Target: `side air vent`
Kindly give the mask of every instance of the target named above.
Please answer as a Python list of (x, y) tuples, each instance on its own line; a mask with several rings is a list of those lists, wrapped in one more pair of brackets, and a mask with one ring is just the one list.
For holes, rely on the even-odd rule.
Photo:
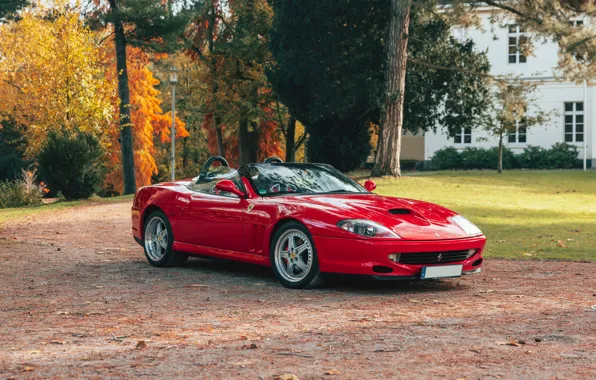
[(410, 210), (406, 209), (389, 209), (388, 212), (395, 215), (401, 215), (410, 214)]

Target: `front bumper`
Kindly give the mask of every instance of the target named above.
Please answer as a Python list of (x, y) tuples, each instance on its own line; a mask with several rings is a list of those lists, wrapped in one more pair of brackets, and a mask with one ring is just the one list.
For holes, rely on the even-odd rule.
[[(359, 239), (349, 239), (319, 236), (313, 236), (314, 243), (316, 248), (321, 272), (363, 275), (370, 275), (377, 278), (390, 279), (419, 279), (423, 266), (450, 265), (463, 265), (463, 274), (474, 274), (482, 266), (482, 254), (486, 241), (484, 236), (461, 239), (426, 241), (389, 240)], [(462, 261), (432, 264), (401, 264), (389, 260), (388, 256), (393, 253), (399, 253), (403, 255), (410, 253), (460, 251), (460, 250), (476, 249), (476, 253)]]

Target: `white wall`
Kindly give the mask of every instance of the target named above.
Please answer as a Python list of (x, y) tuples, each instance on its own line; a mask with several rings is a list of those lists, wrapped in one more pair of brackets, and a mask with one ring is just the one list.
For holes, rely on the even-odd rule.
[[(510, 144), (505, 137), (505, 145), (516, 153), (520, 153), (528, 145), (550, 148), (554, 143), (564, 142), (564, 102), (583, 102), (583, 85), (557, 81), (554, 77), (554, 72), (558, 59), (558, 46), (555, 42), (534, 43), (534, 56), (529, 56), (526, 63), (508, 63), (509, 32), (507, 28), (490, 24), (488, 13), (482, 13), (484, 30), (472, 29), (454, 31), (454, 35), (463, 38), (472, 38), (476, 44), (478, 49), (487, 51), (487, 55), (491, 63), (491, 74), (496, 75), (502, 75), (509, 74), (520, 75), (530, 80), (540, 80), (544, 83), (537, 88), (535, 95), (538, 99), (535, 105), (546, 111), (555, 110), (558, 114), (551, 115), (551, 120), (545, 125), (532, 127), (528, 131), (526, 144)], [(488, 148), (497, 146), (498, 139), (490, 136), (485, 132), (477, 129), (472, 131), (472, 144), (455, 144), (453, 138), (448, 138), (445, 130), (440, 129), (435, 133), (429, 132), (425, 134), (425, 160), (430, 159), (436, 151), (448, 146), (452, 146), (462, 150), (467, 147), (477, 147)], [(584, 137), (588, 143), (587, 158), (596, 160), (596, 140), (593, 116), (596, 111), (596, 88), (588, 87), (587, 101), (584, 105), (585, 133)], [(583, 143), (577, 143), (579, 158), (583, 158)], [(480, 141), (483, 137), (488, 141)]]

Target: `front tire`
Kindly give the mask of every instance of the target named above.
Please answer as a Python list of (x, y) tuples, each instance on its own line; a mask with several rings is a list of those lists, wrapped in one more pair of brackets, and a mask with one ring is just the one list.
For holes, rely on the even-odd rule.
[(184, 265), (188, 259), (188, 255), (177, 253), (172, 250), (173, 240), (173, 232), (169, 220), (162, 211), (153, 211), (146, 219), (144, 227), (144, 250), (147, 259), (152, 266), (159, 267), (168, 267)]
[(285, 287), (296, 289), (305, 289), (317, 287), (323, 283), (323, 276), (319, 269), (317, 254), (311, 235), (304, 225), (294, 222), (288, 222), (281, 227), (276, 233), (271, 241), (270, 252), (271, 264), (275, 275)]

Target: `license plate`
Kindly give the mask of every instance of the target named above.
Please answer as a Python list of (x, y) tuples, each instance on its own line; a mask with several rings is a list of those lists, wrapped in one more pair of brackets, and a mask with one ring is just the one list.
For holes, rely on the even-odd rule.
[(463, 265), (452, 265), (448, 266), (440, 266), (424, 267), (422, 268), (421, 279), (438, 278), (458, 277), (462, 275), (462, 271)]

